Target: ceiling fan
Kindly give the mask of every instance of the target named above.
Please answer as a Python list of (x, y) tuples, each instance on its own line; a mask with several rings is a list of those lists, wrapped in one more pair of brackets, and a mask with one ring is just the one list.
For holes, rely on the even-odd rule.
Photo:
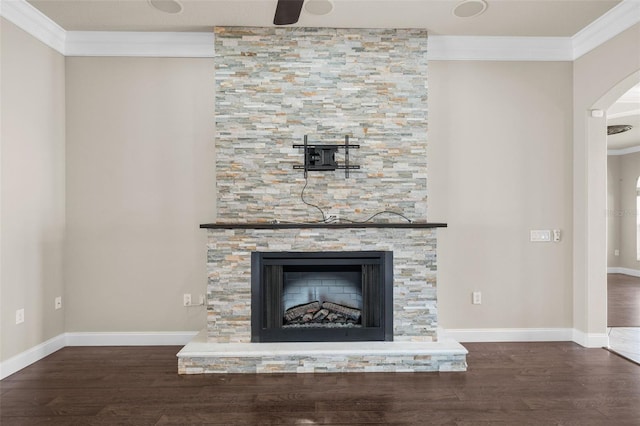
[(303, 6), (304, 0), (278, 0), (274, 17), (273, 25), (288, 25), (296, 23), (298, 20)]

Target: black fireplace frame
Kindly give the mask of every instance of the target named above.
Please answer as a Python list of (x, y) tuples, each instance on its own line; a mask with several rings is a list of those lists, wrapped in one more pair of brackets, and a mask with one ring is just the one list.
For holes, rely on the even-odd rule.
[[(389, 251), (334, 251), (330, 252), (251, 252), (251, 342), (281, 342), (354, 341), (393, 341), (393, 252)], [(326, 327), (292, 328), (282, 328), (282, 307), (267, 306), (264, 300), (266, 267), (271, 265), (294, 266), (315, 266), (313, 267), (356, 265), (377, 265), (379, 279), (371, 285), (371, 297), (377, 296), (378, 302), (369, 313), (363, 312), (363, 327), (346, 327), (330, 328)], [(366, 325), (367, 321), (378, 324), (374, 326)], [(366, 317), (375, 318), (368, 321)]]

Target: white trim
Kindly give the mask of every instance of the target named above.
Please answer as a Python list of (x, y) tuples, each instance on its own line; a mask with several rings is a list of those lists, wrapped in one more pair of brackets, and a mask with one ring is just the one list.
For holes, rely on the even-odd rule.
[(452, 338), (462, 343), (469, 342), (529, 342), (552, 341), (572, 341), (573, 333), (573, 329), (567, 328), (488, 328), (486, 329), (441, 329), (439, 335), (440, 336)]
[(0, 380), (20, 370), (61, 349), (65, 346), (65, 334), (61, 334), (29, 349), (6, 360), (0, 363)]
[(636, 277), (640, 277), (640, 270), (633, 269), (629, 268), (619, 267), (611, 267), (607, 268), (607, 273), (611, 274), (613, 273), (618, 274), (622, 274), (631, 276)]
[(65, 54), (66, 34), (65, 30), (25, 0), (18, 0), (4, 1), (0, 0), (0, 15), (34, 37), (55, 50), (64, 55)]
[(505, 37), (483, 36), (441, 36), (433, 35), (428, 38), (429, 47), (427, 53), (428, 60), (468, 60), (491, 61), (569, 61), (573, 60), (572, 41), (569, 37)]
[(66, 346), (142, 346), (185, 345), (199, 333), (197, 332), (183, 331), (185, 332), (72, 332), (66, 333)]
[(640, 146), (634, 146), (636, 147), (631, 147), (622, 149), (614, 150), (609, 150), (607, 151), (607, 155), (612, 156), (624, 155), (629, 154), (640, 152)]
[(582, 331), (575, 329), (573, 331), (573, 336), (572, 340), (576, 343), (584, 347), (589, 348), (604, 348), (608, 347), (609, 343), (609, 337), (607, 333), (585, 333)]
[(481, 342), (531, 342), (572, 341), (584, 347), (591, 348), (608, 347), (608, 335), (605, 333), (596, 333), (586, 334), (579, 330), (567, 328), (491, 328), (489, 329), (439, 329), (439, 336), (447, 338), (452, 338), (462, 343)]
[[(0, 1), (0, 15), (41, 41), (66, 56), (129, 56), (152, 57), (214, 57), (214, 33), (164, 32), (71, 31), (65, 30), (25, 0)], [(483, 36), (429, 36), (430, 47), (428, 53), (429, 60), (533, 61), (572, 61), (640, 22), (640, 2), (636, 0), (624, 0), (572, 37), (505, 37)]]
[(198, 333), (197, 331), (184, 331), (180, 332), (83, 332), (63, 333), (0, 363), (0, 380), (67, 346), (183, 346), (190, 342)]
[(624, 0), (577, 33), (572, 37), (573, 55), (574, 60), (580, 57), (621, 33), (636, 24), (640, 22), (640, 1), (636, 0)]
[(195, 57), (206, 58), (214, 56), (214, 32), (116, 32), (94, 31), (67, 31), (66, 56), (112, 56), (125, 57), (129, 56), (144, 57)]

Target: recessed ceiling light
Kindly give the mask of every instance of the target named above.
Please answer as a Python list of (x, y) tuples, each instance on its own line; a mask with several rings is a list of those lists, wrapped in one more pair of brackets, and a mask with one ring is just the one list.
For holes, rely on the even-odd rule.
[(175, 14), (180, 13), (183, 9), (182, 4), (175, 0), (148, 0), (148, 3), (154, 8), (165, 13), (171, 14)]
[(453, 14), (458, 17), (463, 18), (468, 18), (475, 17), (483, 13), (488, 7), (487, 3), (483, 0), (465, 0), (455, 6), (453, 10)]
[(631, 125), (609, 125), (611, 126), (607, 126), (607, 135), (612, 135), (626, 132), (632, 129), (634, 127)]
[(331, 0), (306, 0), (304, 6), (306, 11), (311, 14), (318, 15), (325, 15), (331, 12), (333, 8), (333, 4)]

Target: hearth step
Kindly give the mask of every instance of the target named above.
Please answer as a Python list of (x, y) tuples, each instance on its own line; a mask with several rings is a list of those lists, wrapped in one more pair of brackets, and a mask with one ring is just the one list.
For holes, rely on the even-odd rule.
[(289, 342), (267, 343), (212, 343), (207, 341), (206, 330), (203, 330), (177, 354), (180, 374), (235, 373), (289, 373), (354, 372), (393, 372), (466, 371), (466, 356), (468, 352), (461, 344), (452, 339), (443, 339), (437, 342), (408, 342), (388, 341), (366, 342)]

